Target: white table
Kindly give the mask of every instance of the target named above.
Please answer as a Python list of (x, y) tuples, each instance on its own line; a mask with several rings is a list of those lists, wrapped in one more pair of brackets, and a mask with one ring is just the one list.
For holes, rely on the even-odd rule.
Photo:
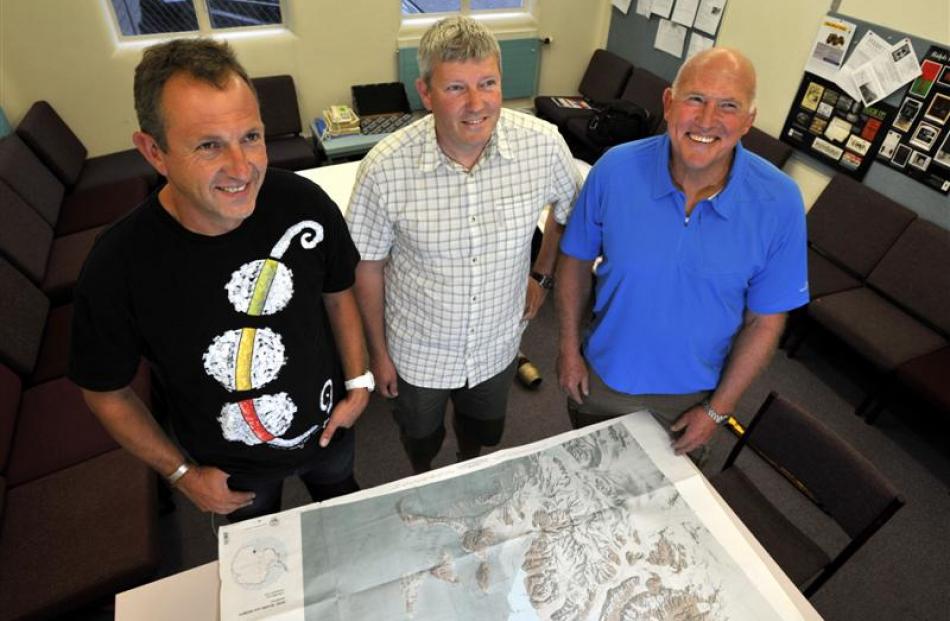
[[(677, 489), (692, 507), (705, 507), (701, 520), (728, 550), (738, 564), (757, 575), (756, 585), (764, 597), (783, 613), (783, 618), (798, 619), (820, 619), (818, 613), (763, 549), (703, 476), (670, 476), (671, 480), (684, 481), (683, 485), (677, 483)], [(213, 562), (117, 595), (115, 617), (116, 621), (149, 621), (214, 620), (219, 618), (219, 591), (218, 562)], [(659, 453), (652, 448), (654, 461), (668, 476), (671, 470), (696, 474), (695, 466), (684, 456), (674, 457), (661, 429), (653, 432), (642, 425), (656, 423), (648, 419), (638, 419), (639, 428), (651, 432), (634, 435), (642, 444), (645, 439), (654, 447), (663, 446)], [(449, 476), (460, 469), (470, 469), (487, 460), (495, 460), (531, 449), (531, 447), (517, 447), (418, 476), (423, 477)], [(408, 485), (405, 479), (328, 502), (346, 502), (382, 493), (396, 487)], [(663, 434), (658, 440), (657, 433)]]

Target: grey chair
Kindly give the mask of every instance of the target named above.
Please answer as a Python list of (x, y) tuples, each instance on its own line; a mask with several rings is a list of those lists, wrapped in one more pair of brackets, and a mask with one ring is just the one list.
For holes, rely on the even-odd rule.
[[(728, 457), (722, 471), (710, 479), (711, 483), (766, 550), (806, 597), (810, 597), (903, 506), (904, 500), (871, 463), (815, 418), (793, 404), (771, 392)], [(830, 555), (805, 534), (770, 501), (735, 462), (738, 455), (747, 445), (835, 522), (851, 539), (838, 553)]]

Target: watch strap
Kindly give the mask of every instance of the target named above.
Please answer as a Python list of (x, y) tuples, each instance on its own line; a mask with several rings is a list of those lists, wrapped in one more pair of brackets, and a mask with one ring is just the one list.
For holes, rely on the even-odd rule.
[(530, 274), (531, 278), (538, 282), (539, 285), (544, 289), (549, 290), (553, 289), (555, 284), (555, 280), (554, 276), (548, 274), (544, 274), (535, 271), (531, 271)]
[(721, 425), (725, 423), (728, 419), (729, 415), (725, 414), (721, 414), (714, 409), (708, 400), (704, 400), (702, 403), (702, 407), (704, 408), (705, 412), (717, 425)]

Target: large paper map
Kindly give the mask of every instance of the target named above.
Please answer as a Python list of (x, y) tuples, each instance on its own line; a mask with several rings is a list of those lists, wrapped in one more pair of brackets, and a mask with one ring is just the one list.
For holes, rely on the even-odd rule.
[(657, 619), (769, 619), (783, 616), (697, 515), (673, 481), (660, 470), (635, 437), (628, 418), (587, 431), (575, 432), (542, 443), (541, 447), (457, 469), (455, 476), (416, 477), (389, 490), (353, 501), (328, 502), (221, 529), (222, 619), (284, 618), (318, 620), (387, 619), (556, 619)]

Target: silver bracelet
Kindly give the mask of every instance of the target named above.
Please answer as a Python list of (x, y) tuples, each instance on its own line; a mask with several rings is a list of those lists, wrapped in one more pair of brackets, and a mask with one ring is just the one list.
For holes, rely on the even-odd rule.
[(180, 479), (190, 470), (190, 466), (187, 462), (183, 462), (175, 471), (166, 477), (168, 484), (174, 487)]

